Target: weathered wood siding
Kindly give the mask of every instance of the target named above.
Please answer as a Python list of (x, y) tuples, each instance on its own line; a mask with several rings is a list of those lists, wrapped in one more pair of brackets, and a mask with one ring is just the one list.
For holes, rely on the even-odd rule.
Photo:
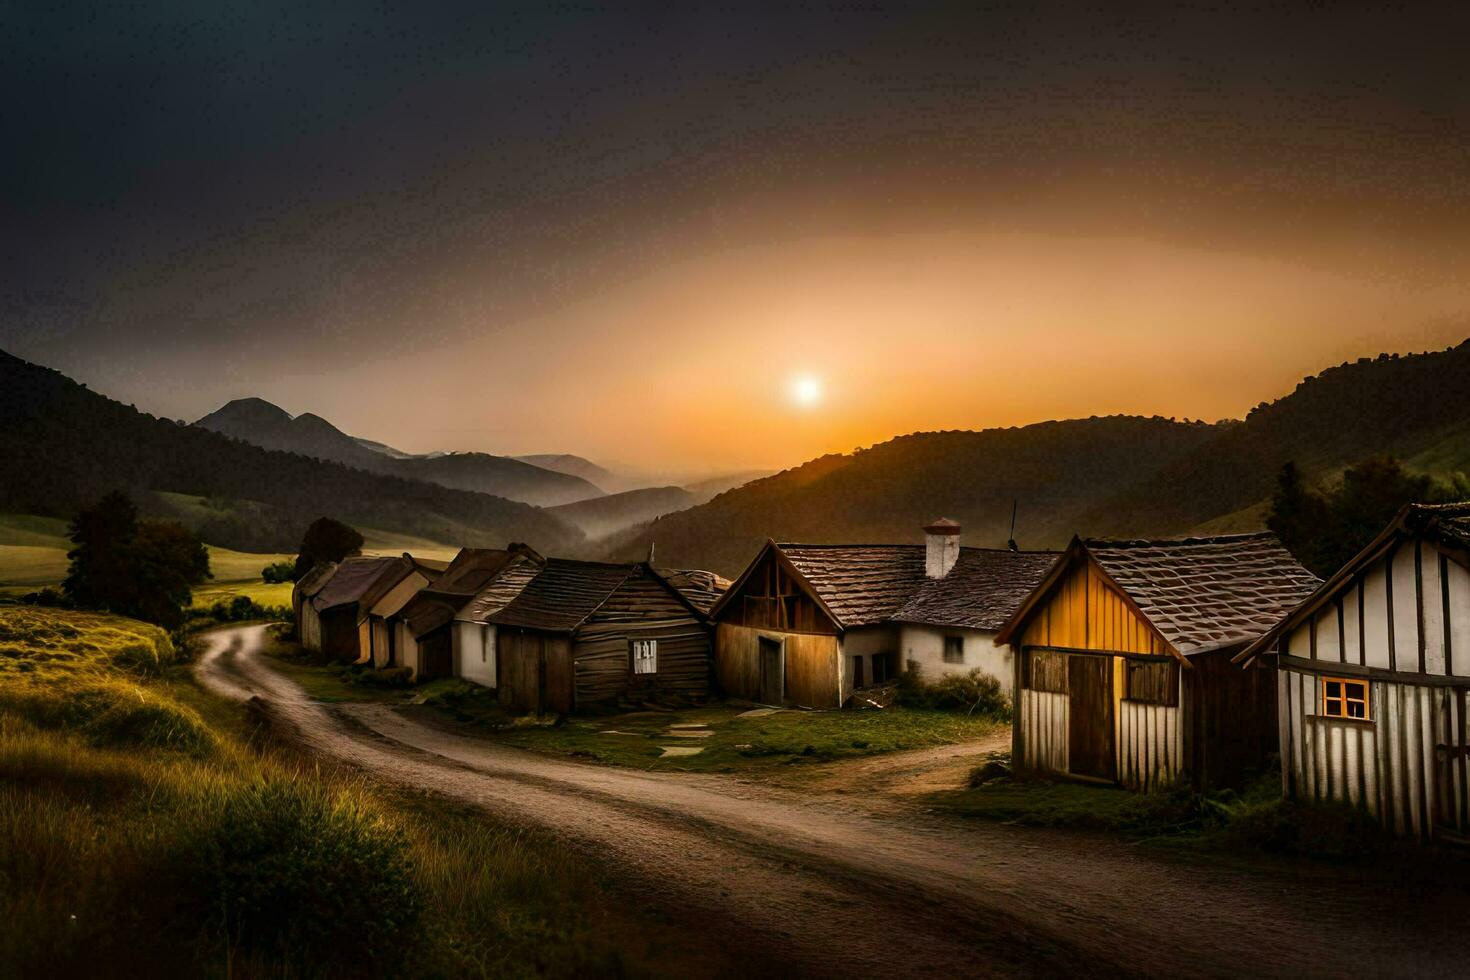
[[(1470, 571), (1429, 541), (1402, 540), (1348, 582), (1284, 638), (1279, 648), (1278, 695), (1284, 794), (1303, 800), (1333, 800), (1361, 806), (1396, 834), (1430, 838), (1447, 830), (1461, 835), (1470, 833), (1470, 796), (1467, 792), (1466, 701), (1470, 686)], [(1324, 677), (1365, 681), (1369, 692), (1368, 719), (1325, 717), (1322, 694)]]
[(319, 614), (308, 600), (300, 606), (300, 617), (298, 625), (298, 636), (303, 647), (309, 650), (316, 651), (321, 651), (321, 624)]
[(370, 625), (370, 644), (372, 663), (375, 668), (382, 669), (392, 665), (393, 657), (392, 630), (387, 620), (379, 616), (370, 616), (368, 621)]
[[(709, 696), (712, 667), (712, 645), (709, 628), (659, 581), (646, 576), (634, 576), (625, 581), (576, 632), (573, 647), (575, 667), (575, 702), (580, 707), (626, 702), (637, 703), (652, 700), (702, 701)], [(636, 639), (657, 641), (655, 674), (635, 674), (632, 669), (631, 642)]]
[(836, 626), (784, 564), (775, 551), (771, 550), (759, 559), (757, 565), (733, 596), (725, 600), (719, 616), (720, 621), (736, 625), (777, 630), (787, 633), (811, 633), (834, 634), (838, 632)]
[[(1106, 580), (1089, 560), (1074, 567), (1035, 611), (1022, 632), (1022, 656), (1035, 658), (1025, 664), (1017, 657), (1021, 688), (1016, 730), (1024, 766), (1043, 771), (1117, 779), (1122, 784), (1142, 791), (1179, 778), (1183, 754), (1180, 707), (1127, 702), (1126, 659), (1122, 656), (1106, 656), (1111, 677), (1111, 705), (1094, 705), (1074, 712), (1068, 679), (1070, 659), (1109, 654), (1168, 655), (1167, 643)], [(1090, 765), (1084, 765), (1068, 747), (1074, 738), (1089, 740)], [(1099, 750), (1113, 754), (1113, 773), (1096, 764)], [(1090, 654), (1070, 654), (1066, 650), (1098, 651)], [(1092, 770), (1072, 772), (1076, 766)]]
[(1120, 702), (1119, 733), (1117, 741), (1117, 770), (1119, 782), (1130, 788), (1147, 791), (1167, 785), (1177, 780), (1182, 770), (1183, 743), (1179, 708), (1126, 700)]
[(321, 637), (319, 650), (325, 655), (348, 664), (357, 661), (359, 657), (359, 641), (360, 637), (356, 603), (325, 612), (319, 615)]
[(755, 701), (761, 701), (760, 638), (764, 636), (778, 641), (783, 648), (785, 696), (786, 703), (805, 707), (828, 708), (840, 706), (841, 640), (835, 635), (788, 633), (721, 622), (716, 627), (716, 672), (720, 688), (729, 696)]
[(1026, 735), (1022, 743), (1021, 760), (1024, 768), (1037, 771), (1064, 773), (1069, 772), (1067, 752), (1069, 739), (1068, 716), (1068, 698), (1066, 694), (1026, 689), (1021, 689), (1018, 715)]

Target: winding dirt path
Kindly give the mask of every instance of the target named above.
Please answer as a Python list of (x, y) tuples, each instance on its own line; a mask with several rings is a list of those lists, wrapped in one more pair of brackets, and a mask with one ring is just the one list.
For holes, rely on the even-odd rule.
[[(841, 777), (830, 771), (818, 778), (845, 784), (848, 793), (824, 795), (718, 776), (640, 772), (564, 761), (424, 726), (380, 705), (324, 706), (308, 699), (297, 685), (272, 669), (261, 654), (264, 626), (214, 632), (196, 671), (201, 684), (237, 700), (259, 696), (269, 714), (305, 749), (360, 768), (377, 778), (445, 795), (507, 819), (546, 828), (608, 870), (622, 893), (705, 935), (749, 969), (786, 974), (975, 976), (1060, 973), (1225, 976), (1457, 975), (1464, 965), (1459, 943), (1467, 911), (1460, 896), (1394, 894), (1321, 865), (1244, 870), (1167, 862), (1111, 839), (932, 817), (908, 807), (886, 812), (862, 789), (905, 769), (891, 762)], [(923, 752), (913, 766), (965, 765), (978, 747)]]

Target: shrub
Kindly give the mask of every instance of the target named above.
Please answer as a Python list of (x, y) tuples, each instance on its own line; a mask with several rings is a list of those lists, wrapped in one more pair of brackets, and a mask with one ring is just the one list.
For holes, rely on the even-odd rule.
[(315, 780), (277, 776), (221, 791), (203, 793), (191, 840), (181, 847), (180, 875), (187, 889), (205, 899), (211, 929), (240, 950), (290, 963), (307, 972), (328, 964), (381, 972), (410, 946), (421, 903), (414, 881), (406, 839), (353, 792), (329, 789)]
[(918, 664), (911, 661), (899, 680), (899, 698), (901, 703), (914, 707), (953, 711), (961, 711), (990, 716), (1002, 721), (1010, 716), (1011, 705), (998, 680), (979, 667), (964, 674), (946, 673), (933, 683), (925, 682)]
[(262, 581), (267, 584), (275, 584), (291, 582), (295, 582), (295, 561), (286, 560), (272, 563), (264, 567), (261, 572)]
[(146, 747), (174, 750), (203, 755), (216, 748), (216, 738), (195, 710), (122, 679), (95, 679), (56, 685), (20, 682), (0, 690), (0, 708), (7, 708), (42, 728), (60, 729), (80, 733), (97, 746)]

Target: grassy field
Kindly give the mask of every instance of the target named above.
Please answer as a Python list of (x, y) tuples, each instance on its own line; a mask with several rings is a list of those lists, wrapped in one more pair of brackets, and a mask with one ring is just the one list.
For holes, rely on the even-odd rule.
[[(720, 704), (673, 711), (640, 711), (540, 721), (506, 714), (493, 691), (458, 679), (442, 679), (407, 688), (386, 688), (370, 683), (374, 672), (357, 667), (313, 664), (291, 644), (278, 643), (273, 650), (282, 668), (314, 698), (327, 702), (368, 701), (403, 705), (404, 710), (456, 723), (464, 733), (535, 751), (600, 763), (648, 769), (711, 772), (758, 772), (766, 769), (969, 741), (991, 735), (1003, 724), (987, 717), (896, 707), (873, 712), (748, 709)], [(698, 754), (667, 753), (666, 749), (698, 749)]]
[(0, 974), (198, 976), (517, 975), (570, 976), (668, 971), (659, 948), (680, 949), (661, 924), (642, 921), (635, 908), (612, 908), (585, 866), (549, 841), (420, 794), (390, 791), (250, 741), (255, 728), (245, 707), (214, 698), (193, 684), (183, 659), (159, 629), (116, 617), (24, 607), (0, 607), (0, 881)]

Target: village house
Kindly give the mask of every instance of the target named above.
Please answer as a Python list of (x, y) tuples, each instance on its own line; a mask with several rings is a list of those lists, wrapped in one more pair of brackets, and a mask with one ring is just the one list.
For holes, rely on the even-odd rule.
[(312, 602), (336, 571), (337, 562), (317, 562), (292, 588), (292, 602), (297, 638), (304, 648), (319, 652), (321, 645), (320, 619)]
[(344, 662), (357, 662), (366, 658), (371, 650), (371, 641), (368, 611), (389, 590), (413, 570), (415, 564), (408, 558), (355, 556), (344, 559), (309, 603), (318, 622), (319, 645), (307, 647)]
[(892, 679), (910, 667), (930, 682), (945, 673), (965, 673), (978, 668), (995, 677), (1008, 692), (1012, 675), (1009, 650), (994, 646), (994, 634), (1050, 568), (1057, 554), (960, 547), (960, 525), (943, 519), (926, 527), (924, 545), (828, 545), (767, 543), (711, 610), (715, 631), (717, 678), (726, 695), (766, 704), (828, 708), (844, 706), (854, 691)]
[(402, 558), (409, 563), (408, 572), (367, 609), (369, 648), (363, 652), (363, 658), (369, 660), (374, 668), (383, 669), (398, 662), (397, 647), (398, 630), (394, 618), (404, 606), (447, 568), (448, 562), (417, 558), (405, 552)]
[(1467, 692), (1470, 688), (1470, 504), (1407, 506), (1369, 545), (1296, 608), (1237, 657), (1243, 665), (1275, 666), (1284, 793), (1287, 797), (1311, 801), (1336, 800), (1362, 807), (1400, 835), (1457, 840), (1470, 836), (1470, 779), (1467, 775)]
[(482, 615), (485, 624), (494, 627), (498, 697), (502, 705), (513, 711), (564, 714), (592, 708), (653, 703), (699, 703), (709, 695), (711, 643), (705, 614), (688, 598), (648, 564), (613, 564), (552, 558), (508, 604)]
[(1061, 558), (1000, 631), (996, 641), (1015, 650), (1016, 688), (1012, 753), (1018, 769), (1103, 781), (1145, 791), (1188, 776), (1197, 785), (1233, 785), (1251, 768), (1263, 766), (1276, 747), (1275, 684), (1267, 672), (1242, 670), (1230, 661), (1321, 584), (1269, 532), (1165, 540), (1074, 540)]
[(455, 672), (455, 631), (453, 627), (456, 614), (509, 569), (527, 564), (538, 565), (544, 561), (535, 551), (523, 545), (513, 544), (507, 549), (463, 548), (443, 571), (413, 596), (389, 619), (396, 633), (394, 640), (397, 665), (408, 667), (418, 680), (453, 676)]

